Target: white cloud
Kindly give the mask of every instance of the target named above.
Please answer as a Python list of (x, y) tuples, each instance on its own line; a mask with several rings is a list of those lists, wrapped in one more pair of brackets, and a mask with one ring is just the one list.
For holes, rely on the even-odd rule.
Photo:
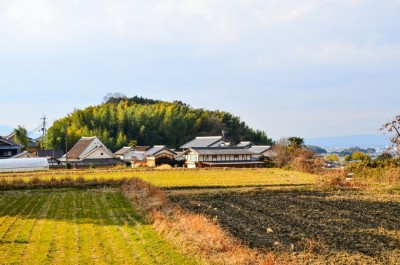
[(285, 13), (280, 15), (278, 18), (280, 21), (289, 22), (297, 20), (306, 16), (310, 14), (315, 8), (315, 4), (312, 2), (308, 2), (304, 4), (293, 9), (292, 9)]

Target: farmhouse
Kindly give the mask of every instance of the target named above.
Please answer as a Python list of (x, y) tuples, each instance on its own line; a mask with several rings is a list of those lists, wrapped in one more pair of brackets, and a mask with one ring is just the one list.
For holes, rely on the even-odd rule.
[(268, 151), (270, 150), (270, 146), (264, 145), (253, 145), (247, 149), (254, 154), (253, 155), (252, 157), (260, 160), (268, 156)]
[(122, 162), (114, 156), (114, 155), (100, 140), (100, 139), (95, 136), (93, 137), (82, 137), (73, 147), (69, 152), (60, 159), (65, 164), (67, 159), (72, 165), (89, 165), (93, 164), (98, 165), (112, 165), (121, 164)]
[(147, 162), (146, 161), (147, 166), (152, 167), (158, 166), (164, 164), (168, 164), (172, 166), (174, 166), (175, 162), (174, 159), (177, 154), (173, 151), (169, 149), (164, 145), (155, 145), (155, 146), (148, 150), (144, 153), (144, 158), (145, 158)]
[(198, 148), (194, 147), (190, 148), (183, 153), (185, 157), (186, 161), (186, 165), (188, 168), (205, 167), (263, 167), (264, 163), (258, 160), (254, 160), (252, 157), (253, 153), (246, 148), (238, 147), (208, 147)]
[(143, 160), (143, 158), (145, 151), (149, 149), (149, 146), (139, 146), (135, 147), (122, 147), (121, 149), (114, 153), (115, 156), (120, 159), (126, 162), (130, 162), (133, 160)]
[(0, 159), (4, 159), (9, 158), (20, 153), (23, 148), (23, 147), (18, 144), (17, 144), (11, 140), (9, 140), (5, 138), (0, 136)]
[(196, 138), (181, 146), (180, 149), (186, 150), (190, 148), (199, 148), (212, 147), (216, 147), (233, 146), (234, 144), (227, 140), (222, 136), (206, 136), (202, 137), (196, 137)]
[[(32, 154), (37, 155), (38, 150), (40, 149), (37, 141), (32, 139), (33, 138), (28, 137), (28, 152)], [(14, 131), (8, 135), (3, 138), (6, 138), (8, 140), (14, 141), (13, 140), (15, 136), (15, 131)]]

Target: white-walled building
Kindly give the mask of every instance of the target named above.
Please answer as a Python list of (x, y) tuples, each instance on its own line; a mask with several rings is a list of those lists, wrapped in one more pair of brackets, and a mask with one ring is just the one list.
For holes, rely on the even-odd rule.
[(113, 153), (102, 143), (98, 137), (95, 136), (91, 137), (82, 137), (73, 147), (69, 152), (60, 159), (65, 164), (67, 159), (71, 164), (78, 165), (88, 165), (92, 164), (99, 165), (112, 165), (119, 164), (122, 162), (115, 157)]
[(186, 160), (186, 165), (188, 168), (207, 167), (263, 167), (265, 164), (261, 161), (252, 159), (253, 153), (246, 148), (236, 147), (206, 147), (204, 148), (190, 148), (183, 153)]

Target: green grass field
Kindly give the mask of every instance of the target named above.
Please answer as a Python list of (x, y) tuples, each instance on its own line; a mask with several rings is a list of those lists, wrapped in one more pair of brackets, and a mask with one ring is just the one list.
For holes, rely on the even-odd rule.
[(194, 264), (195, 262), (184, 257), (152, 230), (151, 226), (146, 224), (135, 214), (130, 204), (123, 196), (119, 189), (104, 189), (82, 190), (63, 189), (59, 190), (23, 191), (12, 191), (0, 192), (0, 263), (5, 264)]
[(19, 181), (28, 181), (35, 177), (40, 179), (49, 181), (52, 179), (73, 178), (71, 179), (84, 178), (85, 180), (98, 179), (112, 179), (131, 178), (135, 177), (140, 178), (154, 185), (161, 187), (179, 187), (202, 186), (219, 186), (223, 187), (236, 186), (256, 186), (260, 185), (264, 186), (273, 185), (308, 185), (317, 183), (318, 176), (300, 172), (277, 169), (223, 169), (201, 170), (135, 170), (131, 169), (119, 170), (100, 170), (52, 170), (47, 172), (25, 173), (16, 173), (0, 174), (0, 181), (7, 182), (18, 180)]

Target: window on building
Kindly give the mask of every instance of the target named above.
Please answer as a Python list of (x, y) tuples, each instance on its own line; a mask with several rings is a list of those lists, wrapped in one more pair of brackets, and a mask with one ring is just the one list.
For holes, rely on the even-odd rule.
[(217, 159), (217, 155), (212, 155), (212, 161), (216, 161)]

